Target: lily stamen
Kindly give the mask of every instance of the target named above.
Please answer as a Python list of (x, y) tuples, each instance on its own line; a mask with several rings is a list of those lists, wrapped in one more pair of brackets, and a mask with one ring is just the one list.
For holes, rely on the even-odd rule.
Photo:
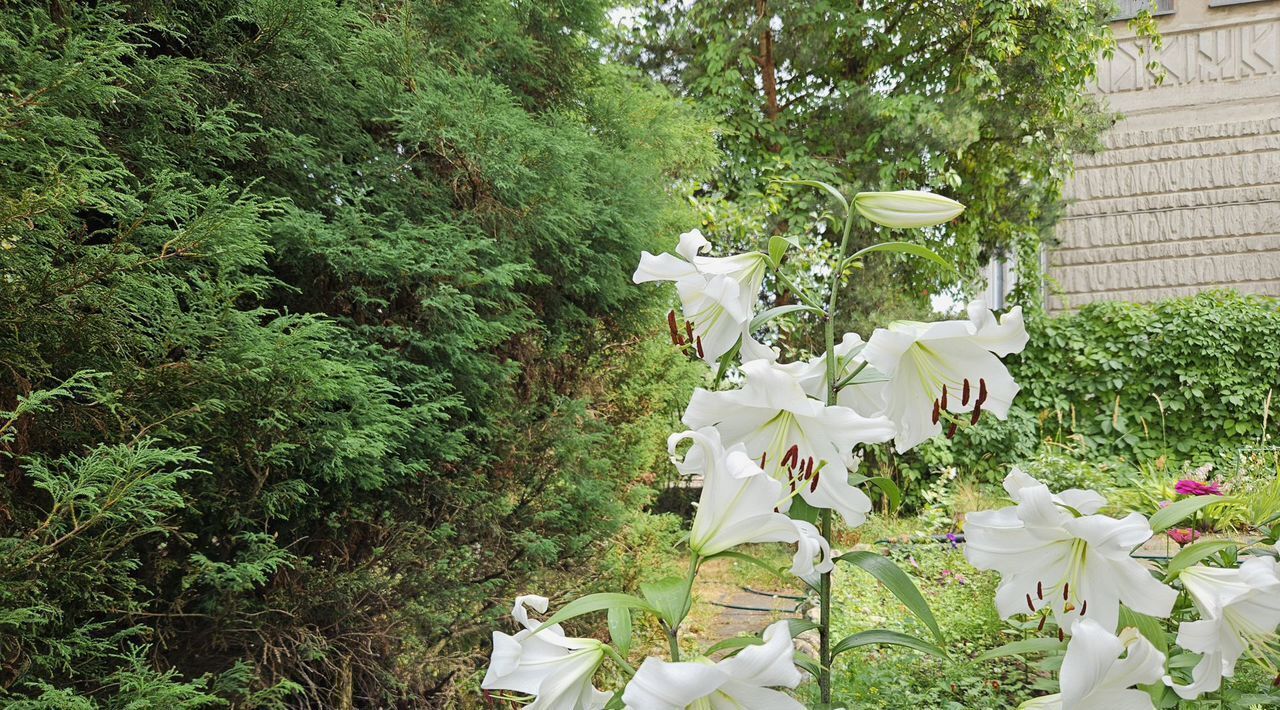
[(967, 406), (970, 398), (970, 382), (968, 378), (963, 379), (962, 401), (962, 405)]
[(678, 346), (683, 346), (683, 340), (680, 335), (677, 322), (675, 311), (671, 310), (668, 314), (668, 318), (667, 318), (673, 345)]

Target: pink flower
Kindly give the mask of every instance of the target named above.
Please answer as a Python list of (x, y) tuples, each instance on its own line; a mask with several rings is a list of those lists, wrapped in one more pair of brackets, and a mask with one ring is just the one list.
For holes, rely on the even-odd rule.
[(1168, 537), (1181, 546), (1185, 546), (1201, 536), (1200, 532), (1187, 528), (1180, 528), (1178, 529), (1172, 529), (1167, 531)]
[(1182, 479), (1177, 482), (1175, 486), (1175, 492), (1181, 495), (1201, 496), (1206, 495), (1223, 495), (1217, 483), (1206, 483), (1189, 479)]

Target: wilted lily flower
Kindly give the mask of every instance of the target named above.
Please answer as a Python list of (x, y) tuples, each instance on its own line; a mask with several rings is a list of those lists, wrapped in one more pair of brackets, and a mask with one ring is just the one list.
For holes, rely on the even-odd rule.
[(702, 492), (692, 526), (689, 545), (691, 550), (701, 556), (707, 557), (746, 543), (785, 542), (798, 544), (792, 571), (803, 578), (830, 570), (833, 566), (829, 544), (811, 524), (794, 520), (776, 509), (784, 500), (783, 484), (768, 476), (747, 454), (740, 443), (727, 450), (721, 444), (719, 432), (713, 426), (673, 435), (667, 441), (672, 455), (681, 441), (692, 440), (693, 444), (682, 460), (675, 461), (678, 469), (686, 475), (700, 474), (703, 478)]
[(686, 325), (684, 335), (676, 324), (674, 314), (669, 317), (673, 340), (680, 344), (687, 344), (703, 359), (712, 363), (731, 349), (740, 338), (749, 337), (746, 332), (753, 315), (768, 264), (768, 258), (764, 253), (752, 252), (719, 258), (700, 255), (711, 246), (698, 229), (681, 235), (676, 251), (678, 255), (642, 253), (640, 264), (633, 276), (633, 282), (670, 281), (675, 283), (681, 302)]
[(1002, 578), (996, 594), (996, 606), (1002, 617), (1052, 610), (1060, 628), (1069, 628), (1074, 620), (1087, 616), (1108, 629), (1116, 628), (1121, 603), (1138, 612), (1157, 617), (1168, 617), (1178, 594), (1154, 578), (1146, 566), (1131, 556), (1131, 551), (1154, 534), (1146, 518), (1135, 512), (1120, 520), (1095, 513), (1106, 503), (1098, 493), (1073, 489), (1054, 495), (1046, 486), (1016, 468), (1005, 478), (1004, 487), (1016, 505), (998, 510), (970, 513), (965, 520), (966, 556), (976, 568), (1000, 572)]
[(748, 647), (733, 657), (717, 662), (705, 658), (687, 662), (668, 662), (655, 657), (647, 658), (624, 689), (622, 699), (628, 710), (682, 710), (686, 708), (730, 709), (737, 708), (780, 710), (804, 709), (802, 704), (772, 687), (795, 688), (804, 677), (794, 664), (794, 649), (788, 623), (785, 619), (769, 626), (763, 635), (764, 644)]
[(964, 211), (965, 205), (936, 193), (912, 190), (901, 190), (889, 192), (861, 192), (856, 194), (853, 201), (855, 209), (864, 217), (877, 224), (892, 228), (917, 228), (937, 225), (951, 220)]
[(887, 441), (893, 434), (892, 424), (885, 418), (866, 418), (845, 407), (827, 406), (806, 394), (794, 375), (771, 362), (761, 359), (746, 363), (741, 367), (745, 380), (742, 389), (714, 392), (697, 388), (683, 417), (684, 423), (693, 428), (715, 426), (726, 445), (742, 444), (750, 457), (759, 462), (767, 473), (787, 486), (788, 496), (778, 507), (783, 511), (790, 507), (790, 495), (800, 495), (813, 506), (838, 510), (850, 527), (862, 524), (871, 508), (870, 498), (848, 483), (848, 470), (858, 464), (851, 454), (857, 444)]
[(1263, 660), (1267, 646), (1278, 641), (1276, 632), (1280, 622), (1280, 577), (1275, 559), (1251, 556), (1237, 568), (1228, 569), (1196, 565), (1182, 571), (1179, 577), (1201, 615), (1201, 620), (1180, 623), (1176, 642), (1186, 650), (1201, 654), (1201, 659), (1192, 672), (1192, 684), (1178, 686), (1169, 675), (1164, 680), (1183, 699), (1193, 699), (1204, 693), (1215, 691), (1220, 687), (1222, 678), (1233, 676), (1238, 659), (1248, 651)]
[(518, 596), (511, 614), (525, 628), (513, 636), (500, 632), (493, 632), (493, 649), (488, 670), (480, 686), (486, 690), (509, 690), (534, 696), (533, 702), (524, 707), (535, 710), (599, 710), (606, 705), (611, 695), (597, 690), (592, 684), (592, 679), (605, 654), (603, 643), (594, 639), (566, 637), (558, 623), (534, 634), (539, 622), (528, 617), (528, 607), (543, 614), (548, 608), (548, 599), (537, 595)]
[(1060, 693), (1033, 699), (1022, 704), (1019, 710), (1153, 710), (1154, 704), (1149, 694), (1133, 686), (1153, 683), (1160, 679), (1164, 669), (1165, 656), (1134, 628), (1126, 628), (1117, 636), (1095, 620), (1083, 619), (1074, 623), (1072, 634), (1060, 671)]
[[(976, 423), (983, 412), (989, 412), (1001, 419), (1006, 418), (1011, 402), (1020, 389), (998, 357), (1022, 351), (1028, 340), (1020, 307), (1016, 307), (998, 320), (980, 299), (968, 305), (968, 320), (952, 320), (929, 323), (899, 322), (873, 333), (860, 356), (890, 380), (885, 386), (885, 412), (898, 428), (894, 443), (898, 452), (904, 452), (940, 433), (943, 421), (949, 415), (967, 414), (971, 424)], [(947, 435), (953, 435), (957, 424), (954, 418)]]

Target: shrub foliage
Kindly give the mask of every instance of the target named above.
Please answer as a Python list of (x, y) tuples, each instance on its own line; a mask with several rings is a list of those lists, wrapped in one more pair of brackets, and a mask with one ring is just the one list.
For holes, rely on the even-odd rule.
[(662, 454), (654, 449), (691, 371), (638, 335), (652, 310), (628, 279), (636, 254), (683, 215), (668, 189), (711, 154), (709, 133), (679, 105), (601, 61), (591, 37), (604, 22), (602, 2), (328, 2), (321, 0), (207, 0), (200, 2), (9, 2), (0, 18), (0, 520), (0, 699), (17, 707), (430, 706), (467, 666), (497, 604), (536, 571), (580, 566), (635, 503), (634, 480)]
[(1280, 433), (1275, 411), (1280, 399), (1280, 307), (1275, 299), (1219, 291), (1147, 304), (1098, 302), (1069, 315), (1035, 318), (1027, 322), (1031, 340), (1025, 352), (1011, 359), (1010, 369), (1022, 388), (1006, 423), (989, 420), (926, 454), (938, 465), (954, 464), (998, 481), (1007, 465), (1030, 458), (1042, 440), (1066, 443), (1090, 456), (1123, 458), (1134, 464), (1164, 460), (1200, 463), (1218, 459), (1237, 460), (1239, 450), (1274, 445)]

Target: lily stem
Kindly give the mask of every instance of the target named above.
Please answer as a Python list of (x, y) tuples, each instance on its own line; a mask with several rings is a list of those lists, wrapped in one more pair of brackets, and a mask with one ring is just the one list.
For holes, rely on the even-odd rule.
[[(827, 387), (826, 402), (828, 406), (835, 405), (839, 387), (845, 383), (837, 383), (837, 358), (834, 351), (835, 341), (834, 323), (843, 277), (843, 266), (851, 235), (854, 215), (847, 207), (841, 243), (835, 261), (836, 267), (834, 271), (824, 325), (826, 376)], [(819, 631), (820, 639), (819, 682), (821, 701), (825, 707), (831, 703), (832, 656), (831, 651), (831, 571), (821, 574), (819, 585)], [(831, 508), (822, 508), (820, 514), (820, 532), (827, 541), (832, 541), (833, 517)]]

